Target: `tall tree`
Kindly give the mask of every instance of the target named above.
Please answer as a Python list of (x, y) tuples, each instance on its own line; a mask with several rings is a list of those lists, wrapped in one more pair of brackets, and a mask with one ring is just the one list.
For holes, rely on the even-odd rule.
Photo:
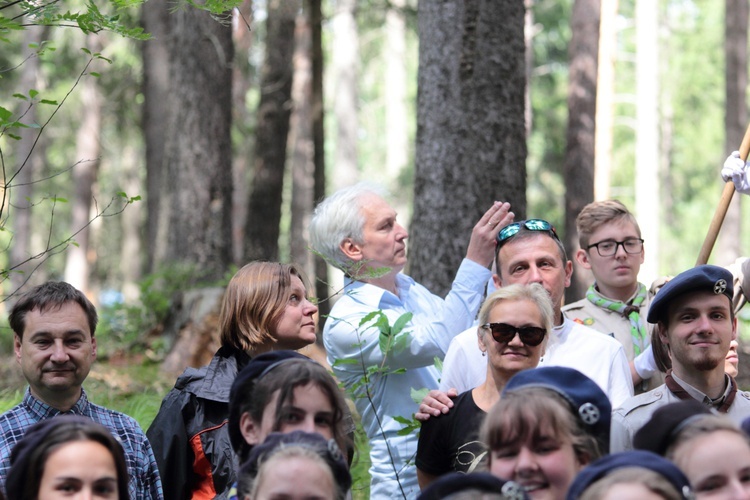
[(612, 163), (613, 130), (614, 118), (615, 61), (617, 42), (617, 30), (616, 23), (619, 0), (609, 0), (602, 2), (598, 50), (598, 69), (596, 99), (595, 142), (595, 167), (594, 196), (596, 200), (604, 200), (610, 198), (610, 186)]
[[(571, 40), (569, 46), (568, 121), (564, 170), (565, 192), (565, 220), (564, 243), (569, 255), (573, 256), (578, 247), (575, 221), (582, 208), (594, 199), (594, 155), (597, 76), (600, 14), (601, 9), (600, 0), (574, 0), (571, 18)], [(566, 291), (566, 302), (571, 302), (582, 297), (591, 280), (588, 276), (578, 270), (574, 274), (572, 284)]]
[(194, 9), (177, 10), (172, 15), (172, 33), (169, 39), (169, 82), (168, 115), (164, 159), (168, 182), (164, 188), (159, 214), (157, 258), (160, 265), (176, 262), (194, 266), (203, 278), (213, 280), (222, 277), (231, 261), (231, 144), (230, 139), (233, 44), (228, 15), (219, 20), (208, 13)]
[(165, 173), (164, 152), (166, 138), (168, 111), (166, 107), (170, 90), (169, 83), (169, 52), (168, 43), (170, 35), (170, 17), (167, 0), (151, 0), (144, 3), (141, 9), (141, 24), (145, 31), (151, 34), (152, 38), (140, 44), (143, 67), (143, 76), (142, 87), (144, 98), (141, 124), (144, 136), (146, 169), (146, 201), (148, 216), (146, 220), (147, 271), (153, 271), (155, 267), (160, 215), (161, 194), (168, 186)]
[[(724, 126), (726, 132), (724, 150), (728, 153), (739, 148), (747, 123), (746, 89), (748, 82), (747, 46), (748, 40), (748, 0), (725, 0), (725, 39), (724, 43), (725, 61), (725, 89), (726, 99), (725, 103)], [(723, 264), (729, 263), (741, 255), (741, 208), (742, 196), (735, 196), (726, 215), (719, 237), (716, 261)]]
[[(101, 153), (100, 134), (102, 118), (102, 97), (97, 78), (88, 74), (83, 81), (81, 92), (82, 105), (80, 123), (76, 137), (76, 157), (78, 162), (71, 173), (75, 187), (71, 208), (72, 212), (71, 233), (81, 230), (76, 237), (76, 245), (71, 245), (66, 252), (65, 280), (86, 293), (89, 293), (89, 266), (90, 234), (88, 224), (92, 204), (93, 190), (98, 174)], [(88, 34), (86, 38), (87, 48), (93, 52), (100, 52), (102, 43), (100, 34)]]
[(292, 61), (296, 16), (300, 6), (298, 0), (270, 0), (267, 4), (267, 21), (266, 54), (261, 76), (261, 94), (258, 113), (254, 169), (245, 230), (245, 260), (277, 260), (284, 174), (291, 108), (291, 94), (293, 74)]
[[(27, 260), (30, 256), (31, 222), (31, 199), (34, 175), (39, 169), (42, 157), (39, 147), (35, 147), (35, 142), (38, 132), (37, 128), (22, 128), (18, 132), (20, 138), (15, 149), (16, 164), (15, 175), (11, 192), (13, 225), (13, 240), (10, 249), (9, 267), (13, 267)], [(40, 63), (39, 58), (30, 47), (38, 46), (44, 37), (46, 30), (43, 26), (29, 26), (24, 33), (24, 48), (30, 54), (21, 68), (20, 87), (25, 90), (32, 89), (40, 90)], [(16, 268), (10, 276), (10, 289), (5, 291), (10, 294), (19, 289), (28, 279), (33, 267), (28, 263)], [(37, 123), (37, 106), (29, 106), (24, 102), (18, 114), (23, 114), (27, 123)]]
[(333, 44), (332, 49), (332, 68), (336, 98), (333, 103), (333, 109), (336, 120), (336, 147), (334, 155), (334, 168), (336, 172), (334, 179), (336, 189), (355, 183), (359, 176), (357, 158), (358, 160), (357, 146), (359, 125), (358, 120), (358, 106), (359, 40), (356, 18), (357, 0), (341, 0), (336, 2), (336, 10), (332, 19)]
[(306, 275), (310, 277), (314, 276), (314, 267), (313, 254), (309, 249), (309, 235), (308, 228), (313, 205), (314, 187), (314, 145), (312, 131), (312, 116), (311, 112), (312, 92), (312, 71), (310, 18), (309, 5), (298, 13), (295, 38), (294, 73), (292, 95), (294, 103), (294, 110), (292, 114), (290, 140), (292, 151), (291, 158), (292, 190), (290, 237), (290, 249), (291, 261), (302, 267)]
[(637, 98), (636, 111), (636, 179), (635, 183), (636, 203), (636, 213), (647, 248), (645, 260), (641, 270), (644, 276), (653, 277), (658, 276), (659, 236), (659, 177), (658, 173), (659, 157), (659, 70), (658, 3), (650, 0), (636, 0), (636, 94)]
[(406, 4), (405, 0), (393, 0), (386, 14), (384, 54), (385, 62), (385, 86), (384, 90), (385, 106), (385, 128), (386, 140), (385, 163), (385, 174), (391, 182), (396, 181), (409, 160), (409, 138), (407, 124), (406, 93), (406, 23), (403, 10)]
[(524, 6), (521, 0), (462, 1), (452, 0), (440, 2), (421, 2), (418, 14), (419, 36), (419, 59), (415, 199), (410, 248), (410, 273), (436, 294), (445, 294), (449, 288), (466, 248), (471, 228), (494, 200), (509, 201), (518, 217), (523, 217), (526, 211), (526, 152), (524, 113), (524, 89), (525, 85)]
[[(323, 73), (324, 64), (322, 38), (322, 13), (321, 0), (308, 0), (311, 35), (311, 67), (312, 71), (311, 82), (311, 106), (312, 134), (314, 150), (313, 156), (314, 168), (314, 190), (313, 197), (315, 201), (323, 200), (325, 193), (326, 184), (325, 161), (325, 150), (324, 116)], [(318, 255), (315, 259), (315, 283), (317, 297), (322, 299), (328, 296), (328, 267), (326, 262)], [(319, 303), (319, 317), (325, 317), (330, 310), (330, 302), (325, 300)]]

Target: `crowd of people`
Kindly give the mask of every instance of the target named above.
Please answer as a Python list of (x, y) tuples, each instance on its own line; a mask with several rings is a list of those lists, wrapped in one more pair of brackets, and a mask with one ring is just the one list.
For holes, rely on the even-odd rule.
[[(221, 347), (206, 367), (187, 369), (176, 381), (146, 434), (133, 418), (90, 402), (83, 385), (96, 358), (97, 310), (84, 294), (67, 283), (49, 281), (26, 292), (9, 311), (16, 359), (29, 386), (20, 404), (0, 415), (0, 498), (46, 500), (62, 498), (137, 499), (344, 499), (351, 498), (355, 421), (359, 417), (368, 441), (369, 485), (370, 498), (643, 499), (750, 499), (750, 394), (737, 387), (737, 312), (750, 294), (750, 260), (742, 259), (727, 268), (701, 265), (648, 287), (637, 280), (645, 249), (638, 222), (622, 203), (612, 200), (590, 203), (576, 219), (580, 246), (573, 258), (595, 276), (582, 300), (562, 306), (565, 288), (570, 285), (573, 267), (553, 226), (543, 218), (516, 221), (508, 203), (494, 202), (472, 229), (465, 257), (446, 297), (437, 297), (405, 273), (407, 232), (378, 186), (362, 183), (338, 191), (320, 202), (309, 225), (313, 249), (344, 272), (345, 284), (325, 321), (322, 336), (332, 371), (296, 351), (316, 341), (317, 307), (309, 300), (304, 277), (294, 265), (253, 261), (239, 270), (229, 283), (222, 302), (219, 321)], [(744, 194), (750, 193), (745, 163), (734, 153), (726, 161), (721, 175)], [(420, 433), (408, 430), (412, 416), (422, 423)], [(430, 390), (420, 403), (412, 398), (422, 389)]]

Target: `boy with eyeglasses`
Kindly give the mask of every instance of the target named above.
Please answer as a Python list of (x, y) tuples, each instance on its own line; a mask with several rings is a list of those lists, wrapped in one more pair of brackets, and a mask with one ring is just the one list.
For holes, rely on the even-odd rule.
[[(647, 350), (650, 344), (650, 330), (644, 318), (652, 295), (644, 284), (638, 282), (638, 273), (644, 260), (644, 248), (640, 228), (633, 214), (619, 200), (606, 200), (591, 203), (585, 206), (576, 219), (580, 248), (576, 253), (575, 259), (582, 267), (591, 271), (595, 281), (588, 289), (583, 299), (563, 307), (562, 312), (571, 320), (612, 336), (622, 344), (631, 366), (631, 372), (636, 392), (641, 392), (647, 388), (641, 382), (652, 375), (654, 370), (649, 368), (651, 362), (641, 368), (642, 378), (634, 364), (635, 358)], [(663, 381), (657, 375), (652, 385), (658, 385)]]

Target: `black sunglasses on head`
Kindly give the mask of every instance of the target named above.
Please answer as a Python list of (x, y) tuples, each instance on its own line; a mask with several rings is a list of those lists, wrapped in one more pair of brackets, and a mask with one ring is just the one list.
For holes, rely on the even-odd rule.
[(517, 332), (520, 339), (523, 344), (534, 347), (539, 345), (544, 339), (546, 332), (545, 328), (530, 326), (518, 327), (504, 323), (487, 323), (481, 326), (484, 329), (490, 329), (493, 338), (496, 342), (505, 343), (510, 342), (515, 336)]

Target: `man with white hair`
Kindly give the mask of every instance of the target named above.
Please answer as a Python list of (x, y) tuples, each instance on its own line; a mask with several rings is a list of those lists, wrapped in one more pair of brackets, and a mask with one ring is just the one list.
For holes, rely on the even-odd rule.
[(417, 389), (436, 387), (439, 376), (433, 360), (443, 357), (452, 338), (471, 325), (482, 302), (484, 289), (491, 274), (488, 268), (493, 258), (496, 235), (499, 229), (513, 220), (509, 203), (495, 202), (473, 228), (466, 255), (458, 270), (453, 286), (445, 299), (436, 296), (401, 272), (407, 262), (405, 243), (408, 233), (396, 220), (396, 211), (385, 201), (378, 187), (361, 183), (338, 191), (320, 203), (312, 218), (310, 229), (313, 248), (346, 274), (344, 292), (334, 305), (324, 327), (323, 340), (335, 374), (353, 397), (370, 443), (371, 499), (391, 499), (395, 493), (411, 499), (419, 492), (414, 461), (417, 445), (417, 433), (399, 434), (403, 427), (398, 418), (410, 419), (416, 408), (410, 392)]

